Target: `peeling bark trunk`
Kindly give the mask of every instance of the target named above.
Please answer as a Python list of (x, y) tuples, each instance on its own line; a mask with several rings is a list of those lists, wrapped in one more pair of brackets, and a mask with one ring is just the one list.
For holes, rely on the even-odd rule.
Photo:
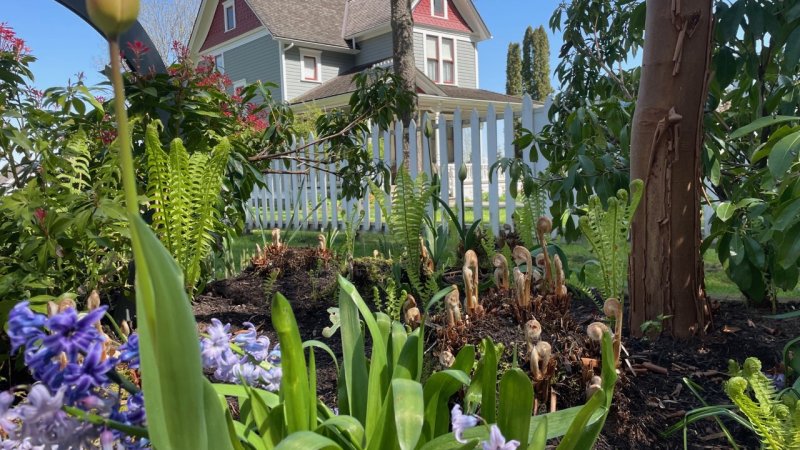
[[(413, 22), (411, 0), (391, 0), (391, 23), (393, 42), (393, 67), (395, 74), (401, 78), (404, 89), (416, 93), (416, 69), (414, 55)], [(413, 107), (399, 118), (404, 124), (403, 145), (403, 157), (404, 165), (408, 170), (409, 162), (409, 145), (408, 126), (417, 108), (416, 96), (415, 94)]]
[(641, 336), (641, 324), (649, 320), (658, 320), (659, 315), (672, 316), (664, 322), (663, 331), (679, 339), (703, 334), (708, 315), (703, 282), (703, 267), (700, 252), (701, 227), (700, 210), (701, 153), (703, 146), (703, 114), (707, 96), (713, 17), (712, 0), (681, 1), (647, 0), (645, 40), (641, 79), (633, 126), (631, 145), (631, 179), (645, 180), (644, 197), (635, 216), (632, 229), (632, 251), (630, 261), (631, 332)]

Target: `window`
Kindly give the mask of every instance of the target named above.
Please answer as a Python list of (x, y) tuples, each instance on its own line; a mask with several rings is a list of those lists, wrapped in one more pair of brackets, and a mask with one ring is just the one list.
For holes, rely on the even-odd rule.
[(443, 18), (447, 18), (447, 9), (446, 0), (431, 0), (432, 15), (434, 16)]
[(447, 38), (441, 38), (442, 58), (442, 82), (448, 84), (455, 84), (455, 60), (454, 43), (453, 39)]
[(428, 77), (435, 82), (440, 82), (439, 73), (439, 44), (438, 37), (430, 35), (426, 37), (426, 49), (427, 59), (426, 72)]
[(426, 35), (425, 40), (425, 58), (426, 62), (425, 71), (426, 75), (433, 81), (437, 83), (452, 84), (457, 84), (455, 43), (455, 38), (444, 37), (433, 35)]
[(223, 4), (224, 11), (225, 25), (225, 32), (229, 31), (235, 28), (236, 24), (235, 5), (233, 0), (230, 0)]
[(321, 82), (321, 52), (304, 49), (300, 49), (301, 63), (301, 79), (304, 81)]
[(214, 57), (214, 59), (215, 65), (218, 71), (222, 73), (224, 73), (224, 59), (223, 54), (219, 54)]

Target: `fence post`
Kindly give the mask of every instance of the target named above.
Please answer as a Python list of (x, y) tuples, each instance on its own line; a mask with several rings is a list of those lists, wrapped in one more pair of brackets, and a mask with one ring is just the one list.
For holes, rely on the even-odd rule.
[[(522, 128), (529, 130), (531, 133), (535, 133), (533, 118), (533, 107), (532, 100), (529, 94), (525, 94), (523, 97), (522, 118)], [(534, 175), (536, 175), (536, 168), (530, 157), (531, 144), (523, 149), (523, 160), (531, 169)]]
[[(315, 231), (319, 229), (319, 213), (318, 209), (319, 201), (317, 179), (317, 173), (316, 164), (313, 162), (309, 164), (309, 172), (308, 176), (310, 187), (310, 192), (311, 198), (310, 205), (311, 211), (310, 211), (312, 223), (312, 227)], [(315, 156), (315, 145), (310, 145), (307, 150), (309, 161), (316, 161)], [(309, 143), (313, 143), (313, 135), (309, 134)]]
[[(390, 130), (386, 130), (383, 132), (384, 154), (384, 160), (387, 167), (391, 169), (392, 165), (391, 152), (392, 143)], [(391, 192), (392, 180), (390, 175), (389, 179), (385, 180), (385, 190), (388, 194), (385, 204), (386, 204), (387, 215), (391, 215), (392, 207), (392, 201)], [(385, 218), (387, 230), (389, 225), (388, 222), (390, 217)]]

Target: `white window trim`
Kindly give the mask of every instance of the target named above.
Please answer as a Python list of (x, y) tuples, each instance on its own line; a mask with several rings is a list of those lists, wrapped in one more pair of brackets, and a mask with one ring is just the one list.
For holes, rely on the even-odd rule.
[[(225, 53), (221, 52), (220, 53), (212, 54), (216, 67), (217, 70), (224, 74), (225, 72), (225, 67), (224, 54)], [(219, 58), (221, 62), (221, 64), (216, 63), (218, 57)]]
[(448, 10), (448, 1), (446, 0), (442, 0), (443, 2), (444, 15), (442, 16), (435, 14), (434, 4), (433, 0), (430, 1), (431, 9), (431, 16), (437, 18), (439, 18), (447, 20), (449, 11)]
[(234, 81), (232, 84), (233, 89), (235, 94), (236, 89), (243, 88), (247, 86), (247, 82), (246, 79), (239, 79), (241, 80)]
[[(235, 0), (228, 0), (223, 3), (223, 12), (224, 32), (228, 32), (236, 28), (236, 19)], [(228, 26), (227, 13), (227, 9), (230, 7), (233, 11), (233, 26), (229, 28)]]
[[(458, 38), (451, 35), (425, 32), (423, 33), (423, 48), (424, 72), (427, 77), (427, 63), (428, 59), (427, 40), (428, 36), (432, 36), (438, 38), (439, 62), (439, 69), (440, 81), (434, 83), (449, 86), (459, 86), (458, 55)], [(442, 38), (453, 40), (453, 54), (454, 76), (454, 83), (444, 83), (444, 74), (442, 52)]]
[[(321, 60), (322, 52), (318, 50), (314, 50), (302, 48), (299, 49), (300, 57), (300, 79), (302, 82), (313, 83), (322, 83), (322, 69)], [(305, 57), (311, 57), (315, 58), (316, 64), (316, 70), (317, 78), (316, 80), (306, 79), (303, 74), (304, 62)]]

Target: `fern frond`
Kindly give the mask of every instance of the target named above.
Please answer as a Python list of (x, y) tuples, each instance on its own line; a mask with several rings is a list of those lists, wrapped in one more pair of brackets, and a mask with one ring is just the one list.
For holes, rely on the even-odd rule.
[(422, 228), (425, 206), (431, 194), (431, 188), (424, 173), (420, 174), (415, 183), (411, 178), (407, 170), (403, 168), (398, 171), (395, 189), (392, 200), (393, 209), (390, 221), (390, 228), (396, 241), (405, 247), (406, 255), (406, 271), (412, 287), (420, 298), (426, 298), (426, 288), (422, 283), (420, 275), (420, 260), (421, 252), (419, 238)]
[(62, 171), (56, 175), (59, 185), (66, 190), (74, 194), (79, 194), (83, 191), (89, 189), (91, 176), (89, 167), (91, 158), (88, 141), (84, 132), (80, 131), (69, 139), (61, 155), (63, 162)]

